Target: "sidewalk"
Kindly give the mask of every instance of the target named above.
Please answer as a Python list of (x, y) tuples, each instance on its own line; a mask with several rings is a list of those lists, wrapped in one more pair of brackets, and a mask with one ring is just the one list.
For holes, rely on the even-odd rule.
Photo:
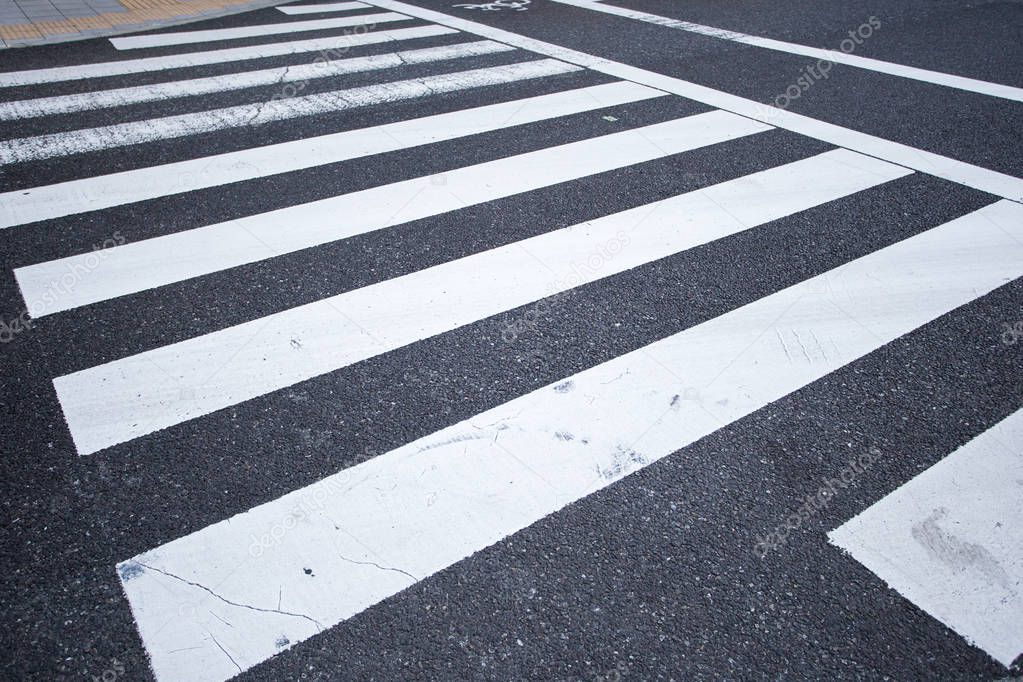
[(276, 4), (282, 0), (0, 0), (0, 48), (59, 42), (138, 31), (224, 15)]

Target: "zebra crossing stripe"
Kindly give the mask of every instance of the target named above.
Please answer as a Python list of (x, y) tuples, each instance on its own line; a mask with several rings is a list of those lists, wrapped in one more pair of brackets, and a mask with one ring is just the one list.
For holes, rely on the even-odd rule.
[(373, 26), (383, 23), (413, 20), (409, 16), (392, 12), (295, 22), (285, 22), (252, 26), (167, 33), (151, 33), (133, 36), (110, 38), (110, 42), (117, 50), (124, 50), (179, 45), (273, 35), (351, 27)]
[(295, 15), (347, 11), (355, 9), (365, 9), (373, 6), (360, 2), (340, 2), (316, 5), (277, 6), (276, 9), (281, 12), (288, 15)]
[(75, 94), (0, 103), (0, 121), (120, 106), (262, 86), (301, 82), (353, 73), (394, 68), (406, 65), (480, 56), (516, 49), (493, 41), (483, 40), (407, 51), (328, 61), (320, 60), (309, 64), (235, 73), (218, 76), (80, 93)]
[(7, 140), (0, 148), (0, 164), (12, 164), (115, 148), (222, 130), (338, 111), (524, 80), (546, 77), (579, 71), (580, 67), (551, 59), (537, 60), (442, 74), (289, 98), (277, 99), (205, 111), (31, 137)]
[[(157, 680), (223, 681), (344, 620), (598, 490), (791, 393), (1023, 274), (1023, 206), (1001, 201), (669, 337), (549, 385), (284, 496), (124, 561), (116, 566)], [(807, 355), (789, 353), (788, 345), (802, 345)]]
[(4, 228), (268, 176), (479, 134), (486, 132), (663, 96), (663, 92), (625, 81), (609, 83), (559, 92), (348, 131), (319, 136), (145, 168), (68, 181), (51, 185), (0, 193), (0, 228)]
[[(722, 111), (706, 113), (499, 159), (312, 202), (105, 249), (100, 264), (89, 267), (98, 256), (94, 251), (16, 269), (15, 274), (31, 315), (37, 317), (161, 286), (459, 209), (765, 131), (769, 127)], [(57, 285), (70, 272), (76, 273), (73, 288)]]
[(829, 534), (830, 540), (920, 608), (1008, 667), (1023, 651), (1023, 529), (1023, 451), (1023, 409), (992, 427)]
[(248, 322), (58, 378), (53, 381), (74, 441), (83, 455), (238, 403), (555, 294), (906, 175), (910, 171), (842, 150), (837, 150), (693, 192), (524, 240)]
[(0, 72), (0, 87), (8, 87), (105, 77), (129, 74), (159, 71), (311, 52), (322, 52), (328, 55), (342, 53), (353, 47), (458, 33), (455, 29), (435, 25), (429, 25), (410, 28), (376, 31), (298, 41), (293, 41), (198, 52), (190, 52), (166, 56), (123, 60), (108, 62), (7, 72)]

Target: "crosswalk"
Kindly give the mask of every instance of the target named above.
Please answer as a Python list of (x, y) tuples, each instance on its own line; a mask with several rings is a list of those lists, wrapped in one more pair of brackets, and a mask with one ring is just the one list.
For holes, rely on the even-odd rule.
[[(0, 73), (0, 122), (31, 126), (0, 143), (0, 170), (33, 181), (5, 185), (0, 192), (0, 234), (14, 244), (35, 234), (61, 234), (62, 252), (41, 258), (20, 251), (10, 268), (25, 309), (40, 330), (86, 313), (129, 320), (157, 295), (179, 306), (185, 290), (211, 298), (231, 293), (232, 281), (264, 281), (247, 298), (290, 285), (274, 274), (286, 260), (352, 243), (368, 251), (404, 244), (401, 230), (439, 230), (439, 242), (465, 241), (454, 254), (382, 275), (354, 257), (344, 265), (360, 283), (246, 316), (247, 297), (233, 302), (244, 318), (192, 329), (178, 341), (112, 350), (99, 363), (69, 364), (49, 376), (71, 443), (84, 460), (144, 453), (184, 429), (261, 397), (287, 412), (286, 392), (308, 381), (470, 328), (484, 330), (551, 300), (571, 309), (579, 293), (613, 290), (620, 276), (640, 275), (643, 289), (622, 296), (672, 295), (656, 272), (661, 263), (723, 249), (733, 260), (706, 263), (723, 271), (759, 255), (730, 251), (740, 238), (763, 239), (778, 221), (794, 221), (805, 240), (786, 246), (784, 266), (805, 274), (768, 280), (770, 289), (703, 320), (664, 319), (658, 333), (609, 359), (566, 363), (537, 386), (332, 474), (124, 555), (115, 567), (157, 680), (225, 680), (248, 670), (575, 503), (776, 402), (1023, 277), (1023, 204), (1011, 199), (1019, 179), (995, 179), (1006, 191), (908, 233), (895, 222), (864, 251), (839, 262), (817, 259), (804, 249), (828, 235), (817, 212), (858, 200), (903, 195), (922, 176), (920, 164), (804, 138), (770, 123), (656, 87), (398, 11), (388, 1), (282, 5), (271, 23), (113, 38), (113, 60)], [(948, 481), (970, 447), (996, 451), (977, 476), (976, 489), (1021, 466), (1013, 448), (993, 449), (986, 434), (929, 471), (830, 533), (830, 540), (919, 606), (1008, 666), (1023, 649), (1018, 613), (1023, 551), (1000, 535), (994, 550), (966, 555), (934, 525), (891, 529), (901, 505), (916, 505), (906, 522), (932, 517), (929, 504), (940, 498), (976, 532), (994, 517), (1019, 528), (1018, 505), (982, 506)], [(1000, 617), (986, 623), (953, 570), (939, 584), (924, 586), (923, 560), (942, 566), (935, 553), (955, 554)], [(482, 216), (548, 201), (561, 205), (561, 213), (541, 211), (529, 235)], [(216, 206), (214, 222), (185, 213), (148, 226), (121, 222), (191, 200)], [(238, 199), (238, 191), (274, 194), (276, 206), (265, 210)], [(98, 229), (128, 236), (96, 251), (87, 245)], [(838, 213), (837, 233), (858, 229), (856, 215)], [(1017, 416), (998, 431), (1018, 450)], [(899, 551), (922, 533), (930, 535), (917, 553)], [(940, 162), (929, 182), (951, 187)], [(302, 84), (303, 91), (280, 97), (284, 84)], [(385, 159), (364, 181), (359, 169)], [(310, 190), (309, 172), (325, 184)], [(467, 150), (449, 159), (438, 150)]]

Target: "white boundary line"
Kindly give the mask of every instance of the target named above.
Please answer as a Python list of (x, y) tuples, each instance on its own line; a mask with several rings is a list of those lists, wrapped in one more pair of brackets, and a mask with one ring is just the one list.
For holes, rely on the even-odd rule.
[(756, 36), (675, 19), (611, 5), (597, 4), (590, 0), (552, 0), (555, 2), (674, 29), (777, 51), (804, 56), (872, 71), (1019, 102), (1023, 102), (1023, 88), (1019, 88), (880, 60), (862, 57), (836, 50), (823, 49)]
[(603, 73), (659, 89), (807, 136), (1017, 202), (1023, 204), (1023, 179), (861, 132), (776, 108), (745, 98), (676, 78), (574, 50), (395, 0), (369, 0), (373, 5), (509, 44), (517, 47), (553, 57)]

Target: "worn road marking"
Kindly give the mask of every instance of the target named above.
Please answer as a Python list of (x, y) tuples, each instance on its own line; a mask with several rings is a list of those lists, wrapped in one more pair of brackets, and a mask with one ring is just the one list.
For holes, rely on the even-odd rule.
[(115, 76), (120, 75), (158, 71), (311, 52), (321, 52), (331, 55), (345, 52), (352, 47), (458, 33), (455, 29), (433, 25), (417, 27), (379, 31), (297, 41), (274, 43), (209, 51), (193, 52), (164, 56), (7, 72), (0, 72), (0, 87), (7, 87)]
[(412, 19), (405, 15), (389, 12), (385, 13), (293, 22), (285, 22), (270, 24), (219, 29), (200, 30), (168, 33), (153, 33), (108, 39), (116, 49), (123, 50), (188, 44), (292, 33), (362, 26), (374, 26), (381, 23), (403, 21)]
[(347, 131), (144, 168), (0, 193), (0, 228), (4, 228), (268, 176), (449, 140), (667, 95), (663, 92), (626, 81), (580, 88)]
[(234, 73), (218, 76), (88, 92), (34, 99), (0, 102), (0, 121), (121, 106), (263, 86), (302, 82), (354, 73), (395, 68), (407, 65), (473, 57), (515, 50), (515, 48), (492, 41), (485, 40), (400, 52), (326, 61), (321, 60), (308, 64)]
[(499, 66), (468, 70), (281, 99), (153, 119), (149, 119), (25, 138), (8, 139), (0, 149), (0, 164), (11, 164), (127, 146), (228, 129), (387, 103), (500, 84), (564, 74), (581, 70), (577, 67), (551, 58)]
[(327, 3), (319, 5), (288, 5), (275, 7), (277, 10), (288, 15), (297, 15), (347, 11), (357, 9), (364, 9), (373, 7), (362, 2), (352, 2)]

